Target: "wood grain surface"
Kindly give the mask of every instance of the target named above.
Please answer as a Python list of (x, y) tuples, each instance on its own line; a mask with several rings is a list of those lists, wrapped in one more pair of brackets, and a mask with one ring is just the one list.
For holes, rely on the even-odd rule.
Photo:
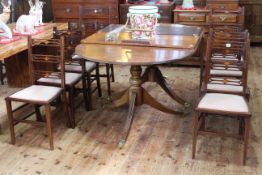
[(159, 64), (171, 62), (179, 60), (184, 59), (190, 56), (195, 52), (199, 45), (200, 41), (202, 37), (201, 29), (197, 27), (191, 27), (179, 25), (163, 24), (158, 27), (156, 36), (147, 42), (132, 42), (131, 36), (130, 32), (124, 30), (120, 33), (116, 40), (112, 41), (106, 41), (105, 39), (107, 34), (115, 30), (119, 27), (123, 27), (123, 25), (112, 25), (82, 40), (80, 45), (76, 46), (76, 53), (81, 56), (89, 60), (97, 62), (116, 64), (127, 65), (146, 65)]
[[(0, 60), (2, 60), (9, 57), (14, 55), (27, 49), (27, 36), (21, 36), (21, 39), (18, 40), (14, 42), (6, 44), (0, 44)], [(51, 37), (52, 35), (52, 33), (53, 27), (57, 26), (59, 29), (63, 29), (67, 28), (67, 23), (45, 23), (47, 24), (46, 26), (38, 27), (37, 28), (37, 29), (42, 30), (44, 30), (44, 32), (42, 32), (32, 37), (35, 38), (44, 38)], [(10, 28), (13, 29), (15, 26), (15, 24), (10, 24)]]

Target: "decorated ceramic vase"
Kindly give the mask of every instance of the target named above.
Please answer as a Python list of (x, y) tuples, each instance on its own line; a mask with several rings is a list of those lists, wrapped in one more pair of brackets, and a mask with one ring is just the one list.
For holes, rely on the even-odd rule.
[(156, 6), (130, 6), (129, 8), (129, 12), (127, 15), (127, 22), (128, 28), (132, 33), (132, 39), (149, 39), (153, 37), (154, 37), (155, 33), (156, 23), (157, 25), (157, 19), (160, 17), (158, 13), (158, 7)]

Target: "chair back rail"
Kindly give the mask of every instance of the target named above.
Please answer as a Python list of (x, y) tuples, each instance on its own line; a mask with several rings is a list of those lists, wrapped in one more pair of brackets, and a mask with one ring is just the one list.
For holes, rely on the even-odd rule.
[[(64, 36), (59, 39), (33, 39), (30, 35), (28, 38), (28, 51), (29, 65), (29, 69), (31, 77), (31, 80), (32, 84), (37, 84), (37, 80), (40, 78), (46, 78), (46, 77), (54, 79), (61, 79), (61, 88), (65, 89), (65, 73), (64, 66), (60, 66), (60, 65), (64, 65)], [(60, 50), (59, 52), (57, 51)]]
[[(246, 93), (247, 83), (247, 74), (248, 66), (250, 41), (249, 40), (249, 35), (247, 31), (241, 32), (230, 32), (222, 34), (221, 32), (217, 32), (211, 29), (210, 32), (207, 43), (206, 60), (205, 70), (204, 91), (207, 91), (208, 85), (213, 84), (220, 84), (234, 86), (243, 86), (243, 92), (240, 93), (244, 95)], [(211, 71), (216, 72), (222, 71), (224, 74), (215, 73), (211, 73)]]

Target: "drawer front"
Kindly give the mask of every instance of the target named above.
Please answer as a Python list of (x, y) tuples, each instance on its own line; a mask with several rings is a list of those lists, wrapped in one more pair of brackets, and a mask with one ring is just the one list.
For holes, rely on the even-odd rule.
[(206, 22), (206, 14), (202, 13), (179, 13), (178, 12), (177, 17), (178, 22)]
[(81, 9), (80, 7), (80, 13), (84, 14), (83, 15), (83, 18), (107, 18), (111, 17), (111, 19), (114, 18), (118, 18), (118, 15), (117, 10), (119, 10), (115, 7), (101, 6), (86, 6)]
[(118, 23), (118, 20), (112, 20), (110, 23), (109, 20), (107, 19), (92, 19), (84, 21), (83, 22), (83, 23), (81, 27), (81, 28), (86, 30), (88, 33), (92, 33), (96, 32), (96, 31), (104, 28), (110, 24), (111, 23), (116, 24)]
[(55, 4), (53, 8), (54, 12), (53, 10), (54, 16), (56, 18), (78, 18), (79, 10), (78, 12), (78, 7), (77, 5), (69, 4), (62, 4), (64, 5), (58, 4), (60, 5), (56, 4)]
[(236, 23), (238, 22), (237, 17), (238, 19), (238, 16), (234, 14), (222, 14), (224, 15), (220, 14), (213, 14), (211, 18), (212, 22), (217, 23)]
[(215, 3), (207, 4), (207, 8), (218, 10), (227, 10), (238, 9), (239, 6), (238, 3), (225, 3), (221, 2), (219, 3)]

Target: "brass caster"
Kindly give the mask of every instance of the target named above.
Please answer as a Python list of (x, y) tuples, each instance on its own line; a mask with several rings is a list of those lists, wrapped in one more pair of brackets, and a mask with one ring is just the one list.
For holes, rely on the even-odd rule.
[(190, 103), (185, 102), (184, 105), (184, 109), (190, 108), (191, 107)]
[(184, 117), (190, 113), (190, 109), (191, 105), (190, 104), (186, 102), (185, 104), (184, 102), (183, 113), (183, 117)]
[(118, 144), (118, 148), (121, 149), (122, 149), (125, 144), (126, 140), (122, 139), (121, 139)]

